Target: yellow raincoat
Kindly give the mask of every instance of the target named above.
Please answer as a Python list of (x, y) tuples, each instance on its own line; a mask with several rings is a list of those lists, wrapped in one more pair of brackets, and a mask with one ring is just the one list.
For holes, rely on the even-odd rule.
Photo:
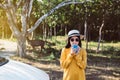
[(87, 62), (87, 55), (86, 50), (81, 48), (78, 54), (73, 56), (74, 55), (69, 55), (71, 50), (71, 48), (63, 48), (61, 54), (60, 60), (60, 64), (64, 71), (63, 76), (63, 80), (86, 80), (85, 74), (85, 70)]

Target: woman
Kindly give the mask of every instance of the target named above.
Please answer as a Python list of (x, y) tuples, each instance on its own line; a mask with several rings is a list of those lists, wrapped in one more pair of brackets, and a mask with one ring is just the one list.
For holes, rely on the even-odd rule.
[[(63, 74), (63, 80), (86, 80), (85, 74), (85, 70), (87, 62), (87, 54), (85, 49), (81, 48), (80, 32), (77, 30), (71, 30), (70, 32), (69, 30), (68, 37), (68, 41), (66, 46), (64, 46), (66, 47), (62, 49), (60, 60), (60, 64), (64, 71)], [(72, 47), (72, 45), (78, 45), (78, 49), (77, 49), (78, 51), (76, 52)]]

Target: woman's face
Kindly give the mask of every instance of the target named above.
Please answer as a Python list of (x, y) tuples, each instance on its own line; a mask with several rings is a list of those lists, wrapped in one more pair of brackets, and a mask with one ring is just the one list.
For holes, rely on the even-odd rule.
[(74, 36), (70, 38), (70, 43), (71, 45), (75, 44), (78, 45), (79, 43), (79, 38), (75, 36)]

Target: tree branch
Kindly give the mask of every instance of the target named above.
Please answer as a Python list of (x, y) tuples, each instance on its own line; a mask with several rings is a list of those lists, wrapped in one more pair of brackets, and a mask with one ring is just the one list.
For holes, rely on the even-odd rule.
[(33, 0), (30, 0), (28, 13), (28, 17), (30, 17), (30, 12), (31, 14), (32, 8)]
[(5, 5), (4, 5), (0, 3), (0, 8), (6, 9)]
[(16, 2), (17, 6), (17, 8), (21, 5), (22, 1), (23, 0), (19, 0), (17, 4)]
[(25, 2), (22, 9), (21, 17), (22, 29), (22, 33), (25, 34), (26, 33), (27, 25), (27, 20), (28, 8), (27, 10), (28, 6), (28, 3), (30, 2), (26, 1)]
[(2, 9), (6, 10), (6, 15), (8, 19), (8, 23), (12, 32), (14, 35), (15, 36), (19, 36), (17, 35), (21, 33), (20, 32), (17, 25), (17, 20), (15, 12), (15, 7), (11, 1), (9, 0), (5, 0), (5, 4), (3, 4), (1, 5), (5, 7)]
[(34, 25), (29, 29), (28, 28), (28, 33), (30, 33), (34, 31), (45, 18), (51, 14), (56, 10), (64, 6), (71, 4), (80, 4), (85, 2), (81, 2), (73, 1), (67, 0), (69, 1), (65, 1), (59, 4), (54, 8), (52, 9), (47, 13), (38, 19)]
[(11, 12), (8, 10), (6, 13), (8, 19), (8, 23), (12, 32), (14, 35), (15, 36), (17, 37), (20, 33), (15, 22), (14, 22)]

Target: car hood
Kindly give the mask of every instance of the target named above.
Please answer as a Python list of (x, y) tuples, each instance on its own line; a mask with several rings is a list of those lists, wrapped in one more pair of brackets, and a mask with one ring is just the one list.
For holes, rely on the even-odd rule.
[(16, 61), (10, 60), (9, 59), (8, 63), (4, 64), (6, 65), (0, 66), (0, 80), (49, 80), (49, 77), (47, 73), (46, 73), (42, 70), (36, 68), (27, 64)]

